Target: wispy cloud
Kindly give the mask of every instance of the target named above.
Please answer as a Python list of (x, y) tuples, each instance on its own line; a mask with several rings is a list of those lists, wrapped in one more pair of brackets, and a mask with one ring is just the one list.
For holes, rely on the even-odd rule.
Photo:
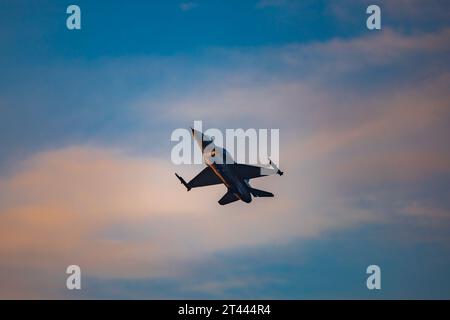
[(262, 0), (258, 2), (256, 6), (259, 8), (274, 7), (278, 7), (286, 5), (287, 1), (285, 0)]
[[(284, 243), (290, 239), (315, 237), (323, 230), (345, 227), (372, 218), (362, 211), (341, 207), (346, 205), (335, 200), (335, 205), (341, 208), (342, 215), (332, 213), (329, 208), (306, 208), (313, 203), (305, 197), (301, 202), (280, 190), (280, 199), (271, 202), (263, 201), (255, 202), (251, 208), (244, 204), (236, 204), (233, 209), (218, 206), (216, 202), (225, 190), (218, 188), (187, 193), (179, 185), (173, 176), (174, 168), (159, 159), (129, 157), (113, 150), (84, 147), (73, 147), (41, 153), (29, 159), (11, 176), (0, 181), (1, 198), (0, 213), (0, 269), (16, 269), (11, 277), (22, 278), (30, 287), (37, 286), (49, 276), (63, 272), (68, 264), (79, 264), (87, 276), (128, 278), (145, 277), (151, 278), (183, 273), (190, 262), (218, 251), (254, 246), (277, 242)], [(61, 282), (42, 294), (56, 297), (65, 282)], [(10, 297), (10, 288), (7, 282), (2, 285), (1, 297)], [(34, 273), (35, 277), (23, 278), (20, 272)], [(259, 228), (248, 228), (257, 224)], [(28, 266), (24, 271), (20, 266)]]
[[(51, 127), (60, 128), (45, 137), (68, 131), (66, 123), (72, 123), (69, 137), (40, 151), (33, 150), (2, 171), (0, 189), (0, 297), (60, 297), (65, 281), (63, 272), (68, 264), (79, 263), (87, 276), (102, 279), (157, 279), (188, 275), (193, 261), (206, 261), (214, 254), (319, 237), (330, 232), (378, 222), (386, 224), (399, 222), (446, 227), (450, 216), (446, 185), (450, 171), (449, 128), (450, 111), (448, 50), (450, 41), (450, 30), (405, 33), (384, 27), (382, 32), (350, 38), (253, 48), (213, 48), (202, 51), (199, 57), (176, 56), (168, 58), (148, 57), (100, 61), (97, 66), (77, 64), (70, 75), (84, 84), (69, 82), (63, 97), (56, 96), (68, 67), (58, 72), (46, 66), (48, 81), (41, 89), (36, 82), (20, 82), (34, 91), (15, 99), (2, 98), (4, 124), (24, 122), (46, 130), (41, 120), (52, 113)], [(251, 206), (237, 202), (230, 207), (219, 207), (216, 202), (226, 190), (220, 186), (186, 192), (172, 174), (177, 170), (189, 179), (201, 168), (171, 166), (169, 159), (169, 134), (174, 127), (191, 125), (197, 119), (205, 120), (205, 127), (277, 127), (281, 129), (281, 164), (287, 175), (254, 181), (254, 185), (275, 192), (275, 199), (256, 199)], [(213, 292), (220, 297), (230, 287), (242, 287), (242, 281), (209, 279), (192, 290)], [(9, 134), (4, 140), (15, 145), (23, 131), (5, 125), (1, 128)], [(139, 88), (122, 96), (115, 95), (130, 82), (139, 84)], [(149, 155), (141, 140), (153, 147), (159, 142), (167, 147)], [(169, 80), (157, 90), (148, 91), (162, 73)], [(92, 128), (103, 123), (108, 140)], [(197, 59), (208, 62), (195, 64), (190, 70), (182, 68)], [(45, 100), (56, 101), (54, 109), (46, 109)], [(83, 101), (77, 100), (76, 92), (85, 92)], [(67, 102), (63, 113), (59, 108), (61, 99)], [(113, 121), (105, 115), (130, 121)], [(89, 119), (91, 125), (77, 131)], [(111, 127), (119, 128), (112, 139)], [(179, 8), (191, 9), (193, 2)], [(192, 85), (188, 79), (199, 79)]]
[(199, 5), (195, 2), (183, 2), (185, 3), (181, 3), (179, 6), (182, 11), (188, 11), (193, 9)]

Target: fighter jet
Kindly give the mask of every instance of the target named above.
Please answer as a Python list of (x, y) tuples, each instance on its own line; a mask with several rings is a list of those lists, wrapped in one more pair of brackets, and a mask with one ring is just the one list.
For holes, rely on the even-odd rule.
[[(283, 175), (283, 172), (269, 159), (271, 168), (261, 167), (236, 163), (226, 149), (214, 145), (214, 139), (205, 135), (201, 132), (191, 128), (193, 138), (202, 150), (202, 156), (207, 167), (198, 174), (192, 180), (187, 183), (182, 177), (175, 173), (176, 176), (189, 192), (193, 188), (220, 184), (224, 184), (227, 188), (227, 193), (217, 202), (221, 205), (225, 205), (240, 200), (250, 204), (252, 197), (274, 197), (273, 193), (253, 188), (249, 185), (249, 180), (255, 178), (276, 174)], [(221, 158), (223, 161), (216, 161)]]

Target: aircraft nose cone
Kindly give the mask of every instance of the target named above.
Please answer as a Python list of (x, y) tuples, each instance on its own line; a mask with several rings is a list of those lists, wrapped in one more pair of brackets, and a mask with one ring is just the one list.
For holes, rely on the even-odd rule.
[(243, 197), (242, 200), (247, 203), (250, 203), (252, 201), (252, 197), (251, 197), (250, 193), (246, 193)]

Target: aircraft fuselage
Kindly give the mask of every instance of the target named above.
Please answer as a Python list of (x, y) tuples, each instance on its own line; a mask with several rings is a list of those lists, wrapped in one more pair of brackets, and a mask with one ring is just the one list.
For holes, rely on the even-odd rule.
[(213, 171), (223, 182), (228, 189), (233, 193), (241, 200), (249, 204), (252, 200), (251, 194), (248, 186), (244, 179), (240, 178), (235, 171), (232, 166), (225, 164), (218, 164), (214, 162), (209, 161), (209, 159), (205, 159), (206, 164), (210, 167)]

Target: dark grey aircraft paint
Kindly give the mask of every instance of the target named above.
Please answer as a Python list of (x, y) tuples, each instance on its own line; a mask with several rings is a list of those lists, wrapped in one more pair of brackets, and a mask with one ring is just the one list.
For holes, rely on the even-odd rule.
[(238, 164), (233, 161), (223, 161), (223, 163), (217, 163), (213, 161), (206, 160), (205, 153), (206, 146), (209, 146), (209, 150), (213, 150), (224, 156), (229, 154), (226, 150), (213, 145), (213, 141), (209, 139), (201, 132), (192, 129), (192, 133), (193, 137), (201, 148), (207, 167), (198, 174), (192, 180), (187, 183), (182, 177), (175, 173), (180, 182), (186, 187), (188, 191), (194, 188), (219, 184), (223, 184), (227, 187), (228, 191), (217, 203), (224, 205), (239, 200), (249, 203), (252, 201), (252, 196), (257, 197), (273, 197), (274, 195), (269, 192), (252, 188), (249, 183), (249, 179), (266, 176), (270, 174), (277, 174), (281, 176), (283, 173), (271, 161), (272, 169), (243, 164)]

